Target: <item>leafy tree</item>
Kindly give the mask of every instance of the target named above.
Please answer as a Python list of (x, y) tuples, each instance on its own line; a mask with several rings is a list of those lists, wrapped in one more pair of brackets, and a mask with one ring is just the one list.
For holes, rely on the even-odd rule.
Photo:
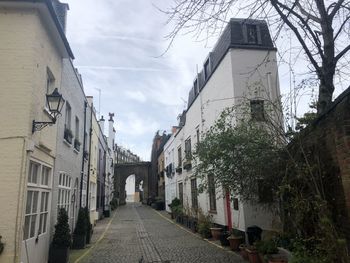
[(306, 57), (310, 63), (310, 68), (316, 75), (319, 81), (317, 113), (322, 113), (332, 101), (332, 96), (335, 88), (334, 83), (334, 79), (336, 72), (342, 73), (343, 80), (345, 77), (348, 64), (350, 45), (349, 37), (350, 33), (349, 23), (350, 19), (350, 2), (346, 0), (327, 1), (323, 0), (243, 0), (173, 0), (173, 6), (167, 10), (163, 10), (169, 17), (168, 22), (173, 25), (173, 29), (168, 35), (171, 44), (176, 36), (182, 31), (189, 33), (195, 32), (199, 35), (204, 31), (210, 34), (220, 31), (227, 20), (232, 16), (247, 16), (251, 18), (265, 19), (274, 30), (276, 39), (281, 34), (283, 28), (288, 28), (293, 32), (294, 36), (299, 44), (300, 51), (304, 51)]
[(196, 149), (193, 155), (195, 162), (195, 173), (197, 177), (201, 179), (200, 190), (208, 189), (208, 176), (214, 175), (215, 183), (230, 191), (233, 195), (239, 195), (242, 200), (253, 202), (259, 201), (259, 191), (263, 191), (276, 192), (279, 181), (278, 167), (280, 163), (280, 152), (281, 146), (277, 143), (275, 135), (269, 132), (265, 124), (248, 120), (241, 120), (236, 124), (234, 123), (235, 111), (232, 107), (224, 110), (219, 118), (211, 128), (203, 134), (202, 139), (197, 145)]
[(68, 222), (68, 216), (66, 210), (62, 207), (59, 211), (57, 223), (55, 226), (55, 232), (53, 238), (52, 244), (54, 247), (61, 248), (65, 248), (70, 246), (71, 244), (71, 237), (70, 230)]

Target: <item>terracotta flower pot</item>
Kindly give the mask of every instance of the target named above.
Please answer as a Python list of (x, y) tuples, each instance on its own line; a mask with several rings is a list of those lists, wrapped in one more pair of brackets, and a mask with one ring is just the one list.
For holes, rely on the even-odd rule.
[(248, 254), (248, 258), (250, 263), (261, 263), (260, 260), (259, 255), (257, 251), (258, 250), (253, 249), (249, 249), (250, 248), (246, 249), (246, 250)]
[(228, 242), (229, 240), (231, 250), (236, 251), (238, 251), (239, 247), (239, 246), (242, 242), (242, 237), (240, 237), (232, 236), (232, 235), (227, 238)]
[(245, 260), (249, 260), (248, 256), (248, 252), (246, 251), (247, 247), (248, 246), (244, 244), (240, 244), (239, 246), (241, 257)]
[(221, 231), (222, 233), (222, 228), (210, 228), (211, 233), (213, 240), (218, 240), (220, 239)]

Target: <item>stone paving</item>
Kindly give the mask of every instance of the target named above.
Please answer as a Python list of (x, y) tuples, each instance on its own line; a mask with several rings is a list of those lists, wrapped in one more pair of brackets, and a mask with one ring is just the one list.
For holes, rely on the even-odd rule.
[(169, 263), (176, 262), (224, 262), (241, 263), (243, 262), (239, 256), (234, 253), (226, 251), (184, 230), (162, 217), (155, 211), (149, 207), (138, 204), (129, 204), (118, 208), (106, 234), (103, 238), (90, 252), (81, 262), (86, 263), (98, 263), (121, 262), (125, 263), (140, 262), (146, 263), (157, 262)]

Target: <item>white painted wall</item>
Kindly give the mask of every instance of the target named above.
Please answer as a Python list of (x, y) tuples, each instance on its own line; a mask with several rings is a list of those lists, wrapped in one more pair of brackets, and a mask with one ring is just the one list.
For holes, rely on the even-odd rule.
[[(167, 166), (174, 159), (176, 168), (178, 164), (177, 148), (181, 146), (183, 159), (185, 156), (185, 140), (190, 137), (192, 148), (194, 150), (197, 140), (196, 130), (199, 129), (200, 133), (207, 131), (214, 123), (221, 113), (223, 109), (256, 98), (263, 98), (267, 100), (278, 100), (280, 94), (279, 90), (278, 75), (276, 59), (276, 51), (244, 49), (230, 49), (226, 54), (202, 90), (186, 113), (186, 124), (173, 136), (170, 139), (164, 148), (165, 154), (165, 165)], [(274, 220), (272, 214), (256, 207), (246, 204), (240, 202), (238, 211), (234, 210), (231, 204), (233, 226), (241, 230), (245, 230), (249, 225), (258, 225), (264, 229), (273, 229), (272, 223)], [(175, 192), (178, 197), (178, 184), (183, 181), (184, 187), (184, 206), (191, 206), (191, 189), (190, 180), (192, 176), (192, 171), (183, 170), (181, 174), (176, 173), (174, 178), (165, 178), (166, 199), (167, 203), (171, 202)], [(216, 204), (217, 208), (216, 213), (211, 213), (213, 217), (213, 222), (223, 225), (228, 225), (225, 204), (226, 202), (221, 188), (217, 188), (217, 200)], [(205, 213), (209, 211), (209, 196), (206, 192), (198, 195), (198, 202), (200, 207)], [(196, 185), (200, 185), (199, 180)]]

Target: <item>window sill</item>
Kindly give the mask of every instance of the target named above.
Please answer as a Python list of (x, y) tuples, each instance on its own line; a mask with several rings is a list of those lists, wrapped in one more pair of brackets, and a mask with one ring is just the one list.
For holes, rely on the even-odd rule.
[(217, 214), (217, 211), (215, 210), (209, 210), (208, 213), (213, 214)]
[(73, 151), (77, 154), (79, 154), (79, 151), (78, 150), (74, 148)]
[(64, 145), (65, 144), (69, 147), (71, 147), (73, 145), (70, 143), (65, 139), (63, 141)]

